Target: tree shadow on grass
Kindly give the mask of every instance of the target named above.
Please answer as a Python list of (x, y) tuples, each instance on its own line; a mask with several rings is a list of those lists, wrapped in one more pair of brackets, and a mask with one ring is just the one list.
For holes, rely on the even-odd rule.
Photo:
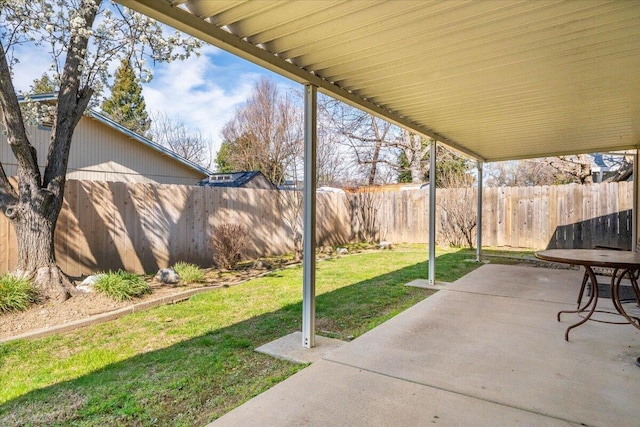
[[(254, 352), (256, 347), (300, 329), (301, 317), (301, 302), (296, 302), (223, 328), (211, 330), (196, 337), (182, 341), (168, 347), (143, 353), (76, 378), (29, 392), (0, 406), (0, 425), (96, 425), (204, 425), (298, 371), (302, 366), (279, 360)], [(430, 295), (433, 291), (403, 286), (409, 281), (427, 276), (427, 261), (425, 261), (319, 295), (316, 299), (318, 333), (344, 339), (349, 335), (357, 336)], [(0, 359), (26, 351), (38, 342), (18, 341), (0, 346)], [(194, 311), (207, 306), (207, 294), (202, 294), (182, 304), (193, 304)], [(467, 255), (445, 254), (438, 258), (439, 264), (458, 263)], [(116, 331), (112, 340), (118, 340), (117, 334), (126, 332), (116, 321), (109, 324)], [(163, 314), (167, 316), (176, 315), (171, 306), (165, 306)]]

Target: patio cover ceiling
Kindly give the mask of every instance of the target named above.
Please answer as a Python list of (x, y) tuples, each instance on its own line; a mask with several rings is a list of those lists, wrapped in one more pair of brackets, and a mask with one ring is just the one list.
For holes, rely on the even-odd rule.
[(636, 1), (414, 1), (326, 1), (123, 0), (119, 2), (214, 45), (297, 81), (317, 85), (320, 91), (444, 143), (478, 159), (490, 161), (637, 148), (640, 143), (640, 2)]

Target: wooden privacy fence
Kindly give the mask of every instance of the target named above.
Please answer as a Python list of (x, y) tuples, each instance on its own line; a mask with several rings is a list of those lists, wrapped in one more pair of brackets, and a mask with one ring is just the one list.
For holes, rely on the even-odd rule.
[[(483, 190), (483, 246), (542, 249), (549, 248), (590, 248), (597, 244), (631, 248), (633, 183), (627, 182), (602, 184), (523, 187), (488, 187)], [(377, 193), (370, 193), (363, 197), (361, 192), (357, 197), (374, 199), (363, 204), (374, 205), (378, 233), (376, 237), (394, 242), (423, 243), (428, 242), (428, 190), (413, 190)], [(444, 228), (453, 222), (452, 215), (446, 213), (466, 208), (466, 213), (475, 219), (477, 190), (473, 189), (438, 189), (436, 194), (437, 206), (437, 235), (439, 244), (446, 244)], [(358, 235), (357, 221), (352, 222), (352, 234)], [(352, 206), (352, 211), (358, 211), (358, 206)], [(473, 242), (477, 241), (473, 231)]]
[[(249, 241), (248, 257), (291, 252), (292, 237), (276, 192), (269, 190), (210, 188), (189, 186), (83, 181), (68, 181), (65, 191), (65, 202), (57, 225), (55, 246), (57, 260), (64, 271), (71, 276), (87, 275), (99, 270), (116, 269), (150, 273), (181, 260), (208, 266), (212, 264), (213, 255), (210, 245), (216, 226), (238, 222), (247, 228)], [(586, 248), (601, 244), (631, 247), (631, 212), (633, 184), (626, 183), (510, 188), (484, 188), (483, 241), (484, 246), (536, 248)], [(403, 191), (347, 194), (318, 193), (318, 245), (337, 245), (356, 240), (388, 240), (393, 242), (424, 243), (428, 241), (428, 190)], [(475, 217), (475, 190), (438, 189), (438, 243), (446, 243), (443, 229), (453, 221), (452, 209), (462, 207)], [(0, 271), (8, 271), (15, 265), (17, 252), (13, 226), (0, 214)]]
[[(139, 273), (151, 273), (181, 260), (205, 266), (212, 266), (213, 254), (210, 245), (216, 225), (236, 223), (246, 226), (248, 237), (247, 255), (251, 257), (292, 251), (290, 232), (278, 204), (277, 193), (270, 190), (211, 188), (192, 186), (141, 184), (89, 181), (68, 181), (65, 190), (65, 201), (57, 224), (55, 247), (57, 261), (64, 272), (72, 276), (88, 275), (100, 270), (122, 269)], [(325, 245), (335, 245), (349, 241), (347, 210), (342, 194), (323, 194), (318, 197), (320, 204), (318, 211), (318, 243)], [(0, 271), (8, 271), (15, 265), (17, 252), (13, 226), (0, 214)]]

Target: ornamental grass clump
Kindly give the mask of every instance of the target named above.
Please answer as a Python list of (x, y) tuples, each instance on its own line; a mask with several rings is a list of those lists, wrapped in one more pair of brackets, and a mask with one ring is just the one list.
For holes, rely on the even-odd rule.
[(120, 270), (114, 272), (110, 271), (105, 273), (100, 273), (100, 277), (94, 286), (94, 289), (118, 301), (123, 301), (133, 299), (152, 292), (148, 284), (139, 276), (133, 273)]
[(173, 268), (180, 277), (180, 280), (185, 283), (200, 283), (204, 282), (204, 273), (200, 267), (194, 264), (188, 263), (181, 261), (177, 261), (173, 266)]
[(37, 290), (27, 278), (17, 278), (10, 274), (6, 273), (0, 276), (0, 313), (4, 313), (14, 311), (22, 311), (26, 309), (32, 304), (38, 301), (38, 294)]

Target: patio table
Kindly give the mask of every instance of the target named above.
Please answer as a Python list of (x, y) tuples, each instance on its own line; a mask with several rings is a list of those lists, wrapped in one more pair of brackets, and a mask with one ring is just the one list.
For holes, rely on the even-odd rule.
[[(568, 327), (565, 333), (565, 340), (568, 341), (570, 330), (590, 320), (606, 323), (621, 324), (630, 324), (640, 330), (640, 318), (628, 315), (624, 308), (620, 298), (620, 283), (625, 276), (629, 278), (637, 299), (636, 303), (640, 303), (640, 292), (635, 274), (640, 268), (640, 252), (622, 251), (599, 249), (554, 249), (536, 252), (535, 256), (542, 260), (573, 265), (583, 266), (586, 270), (591, 284), (591, 294), (587, 302), (582, 306), (580, 305), (584, 284), (580, 290), (580, 296), (578, 300), (578, 306), (576, 310), (563, 310), (557, 313), (558, 322), (563, 313), (576, 313), (583, 316), (580, 321)], [(610, 296), (617, 314), (623, 316), (626, 321), (622, 322), (607, 321), (591, 318), (594, 312), (613, 313), (605, 310), (596, 310), (598, 302), (598, 287), (597, 280), (593, 271), (592, 267), (603, 267), (613, 269), (610, 285)]]

